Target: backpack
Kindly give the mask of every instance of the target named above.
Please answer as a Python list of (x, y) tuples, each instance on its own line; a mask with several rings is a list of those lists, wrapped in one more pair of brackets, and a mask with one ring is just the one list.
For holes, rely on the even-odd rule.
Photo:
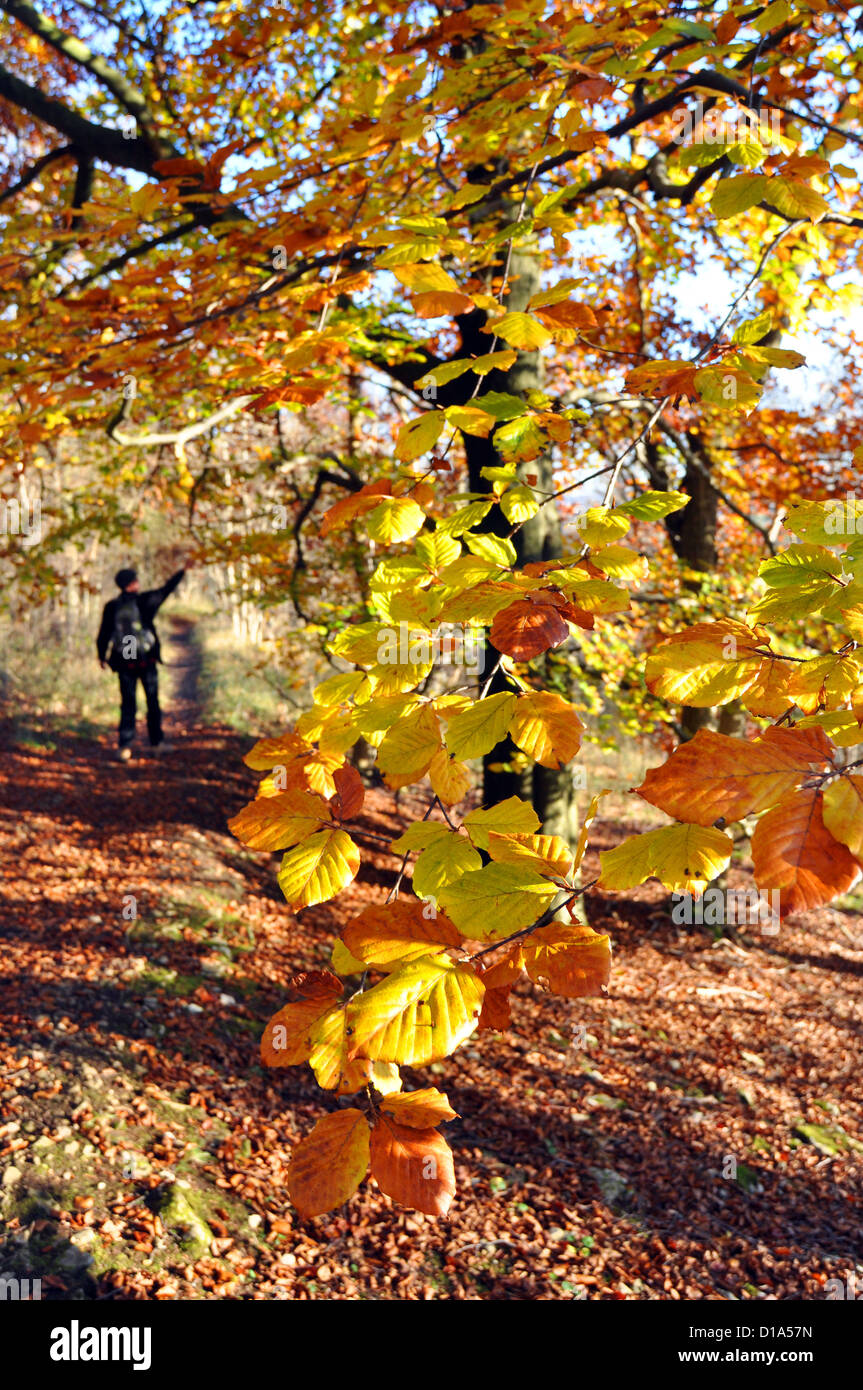
[(130, 665), (147, 661), (153, 655), (156, 644), (155, 634), (143, 625), (138, 605), (134, 595), (127, 595), (120, 600), (115, 611), (112, 639), (112, 652), (123, 662)]

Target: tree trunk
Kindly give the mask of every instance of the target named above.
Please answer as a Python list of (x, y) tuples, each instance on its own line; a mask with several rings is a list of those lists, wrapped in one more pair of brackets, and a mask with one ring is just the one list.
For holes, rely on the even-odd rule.
[[(532, 801), (545, 833), (571, 840), (577, 836), (571, 771), (567, 768), (556, 771), (538, 766), (521, 772), (511, 765), (518, 751), (509, 736), (484, 757), (483, 796), (485, 805), (494, 805), (514, 795)], [(514, 536), (518, 564), (556, 558), (562, 553), (560, 518), (555, 504), (545, 504)], [(539, 261), (529, 248), (513, 248), (509, 276), (510, 292), (506, 299), (506, 311), (522, 311), (540, 287)], [(542, 364), (539, 352), (522, 352), (507, 373), (494, 373), (485, 379), (487, 388), (523, 396), (542, 387)], [(467, 435), (465, 441), (471, 491), (486, 492), (489, 485), (481, 469), (504, 463), (492, 440)], [(460, 318), (464, 355), (489, 351), (491, 335), (481, 332), (487, 316), (481, 311)], [(519, 478), (536, 475), (538, 488), (553, 491), (553, 463), (548, 454), (517, 467)], [(512, 528), (498, 506), (494, 506), (481, 527), (497, 535), (506, 535)], [(500, 653), (487, 643), (485, 669), (487, 673), (498, 660)], [(499, 673), (492, 681), (490, 693), (509, 690), (508, 682)]]

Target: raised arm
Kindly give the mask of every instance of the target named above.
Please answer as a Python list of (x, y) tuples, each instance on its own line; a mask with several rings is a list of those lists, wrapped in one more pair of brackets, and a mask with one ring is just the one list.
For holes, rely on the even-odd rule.
[(139, 603), (145, 605), (150, 616), (154, 615), (165, 600), (177, 587), (183, 578), (186, 571), (184, 566), (168, 579), (164, 585), (159, 588), (151, 590), (139, 595)]

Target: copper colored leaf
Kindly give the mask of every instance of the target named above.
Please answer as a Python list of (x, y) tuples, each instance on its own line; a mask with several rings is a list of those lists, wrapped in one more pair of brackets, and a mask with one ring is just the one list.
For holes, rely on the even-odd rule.
[(227, 823), (234, 836), (244, 844), (255, 850), (272, 851), (286, 848), (314, 834), (328, 818), (328, 808), (319, 796), (299, 788), (293, 788), (271, 797), (259, 797), (244, 808)]
[(536, 604), (526, 600), (517, 600), (496, 615), (489, 634), (492, 644), (499, 650), (519, 661), (527, 661), (558, 645), (569, 636), (568, 624), (553, 606), (546, 604)]
[(535, 983), (546, 985), (553, 994), (571, 998), (578, 998), (600, 994), (608, 982), (610, 974), (611, 955), (609, 938), (579, 924), (568, 925), (555, 922), (534, 932), (522, 945), (522, 959), (529, 978)]
[(434, 1216), (445, 1216), (455, 1193), (455, 1180), (452, 1153), (442, 1136), (434, 1128), (418, 1129), (399, 1124), (387, 1114), (381, 1114), (372, 1131), (370, 1148), (371, 1172), (383, 1192), (404, 1206)]
[(333, 779), (337, 790), (329, 803), (332, 814), (341, 821), (349, 820), (359, 815), (364, 803), (365, 792), (361, 776), (355, 768), (346, 765), (333, 771)]
[(297, 1065), (307, 1060), (311, 1049), (310, 1032), (312, 1026), (338, 1002), (342, 994), (342, 985), (338, 978), (329, 971), (316, 971), (298, 975), (292, 979), (288, 993), (289, 1001), (267, 1023), (261, 1041), (261, 1056), (266, 1066)]
[(831, 745), (819, 728), (805, 730), (770, 728), (757, 741), (735, 738), (701, 728), (692, 739), (678, 747), (662, 766), (649, 770), (637, 791), (644, 799), (679, 820), (709, 826), (721, 817), (729, 822), (765, 810), (788, 794), (816, 769), (823, 770), (831, 761)]
[(294, 1150), (288, 1172), (288, 1190), (291, 1200), (302, 1216), (309, 1217), (324, 1214), (341, 1205), (355, 1192), (367, 1172), (369, 1164), (369, 1130), (367, 1122), (361, 1111), (351, 1108), (323, 1116), (307, 1137), (298, 1144)]
[(434, 953), (436, 948), (441, 949), (463, 945), (463, 939), (446, 914), (415, 898), (401, 897), (390, 903), (371, 904), (343, 930), (344, 943), (353, 955), (370, 967), (387, 971), (410, 960)]
[(795, 792), (763, 815), (752, 836), (751, 845), (754, 877), (759, 890), (779, 890), (780, 917), (796, 912), (819, 908), (849, 890), (860, 876), (860, 866), (846, 846), (834, 838), (823, 823), (823, 798), (821, 792), (814, 788)]
[(435, 1088), (427, 1088), (390, 1096), (381, 1103), (381, 1108), (392, 1115), (399, 1124), (418, 1129), (432, 1128), (442, 1122), (457, 1118), (457, 1113), (450, 1106), (446, 1096)]

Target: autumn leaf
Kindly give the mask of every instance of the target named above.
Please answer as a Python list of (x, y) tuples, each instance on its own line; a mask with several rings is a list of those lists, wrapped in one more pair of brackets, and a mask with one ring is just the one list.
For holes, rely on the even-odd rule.
[(427, 1088), (388, 1097), (381, 1103), (381, 1109), (390, 1114), (401, 1125), (419, 1129), (432, 1128), (441, 1123), (458, 1117), (456, 1112), (450, 1106), (446, 1096), (435, 1088)]
[(539, 819), (532, 805), (513, 795), (489, 808), (478, 808), (469, 812), (464, 818), (463, 824), (475, 846), (479, 849), (488, 851), (490, 832), (495, 831), (502, 834), (533, 833), (539, 829)]
[(544, 603), (535, 603), (528, 600), (517, 600), (495, 616), (489, 635), (491, 643), (499, 650), (519, 661), (528, 661), (546, 651), (559, 645), (569, 636), (569, 627), (555, 607)]
[(454, 1167), (451, 1151), (442, 1136), (434, 1128), (420, 1129), (398, 1123), (389, 1114), (381, 1113), (372, 1130), (370, 1152), (371, 1173), (383, 1192), (404, 1206), (434, 1216), (443, 1216), (448, 1211), (455, 1193)]
[(601, 877), (598, 886), (600, 890), (624, 891), (637, 886), (653, 875), (670, 890), (700, 894), (706, 885), (728, 866), (733, 848), (732, 838), (720, 830), (689, 824), (678, 824), (649, 831), (629, 838), (613, 850), (600, 852)]
[(337, 791), (329, 802), (331, 813), (335, 818), (343, 821), (352, 819), (359, 815), (363, 806), (365, 793), (362, 779), (356, 769), (348, 766), (334, 770), (333, 777)]
[(288, 990), (289, 1000), (269, 1021), (261, 1038), (261, 1058), (267, 1066), (297, 1065), (307, 1060), (311, 1049), (310, 1032), (311, 1026), (332, 1009), (342, 996), (342, 984), (330, 971), (315, 971), (293, 977)]
[(557, 887), (530, 868), (509, 863), (493, 863), (465, 874), (440, 891), (440, 902), (462, 934), (473, 939), (492, 940), (508, 936), (538, 919), (557, 895)]
[(863, 776), (848, 774), (831, 781), (824, 789), (822, 817), (824, 825), (833, 837), (846, 846), (857, 859), (863, 861)]
[(271, 797), (258, 797), (228, 822), (228, 827), (238, 840), (255, 850), (270, 851), (282, 849), (308, 838), (329, 818), (328, 807), (321, 797), (298, 788), (294, 788)]
[(346, 1109), (325, 1116), (317, 1122), (310, 1134), (294, 1148), (288, 1172), (288, 1189), (291, 1200), (303, 1217), (310, 1217), (324, 1214), (343, 1204), (357, 1189), (368, 1171), (370, 1156), (369, 1124), (360, 1110)]
[(278, 881), (289, 907), (306, 907), (330, 900), (355, 877), (360, 865), (359, 850), (344, 830), (324, 830), (312, 836), (284, 855), (278, 875)]
[(644, 799), (679, 820), (709, 826), (721, 817), (730, 822), (764, 810), (783, 798), (816, 770), (824, 770), (832, 761), (832, 747), (820, 730), (769, 728), (758, 741), (735, 738), (705, 729), (698, 730), (692, 739), (679, 746), (661, 766), (649, 770), (637, 791)]
[(541, 874), (566, 880), (573, 869), (573, 854), (565, 840), (558, 836), (548, 835), (504, 835), (491, 831), (489, 835), (489, 852), (494, 862), (521, 865)]
[(543, 766), (557, 769), (569, 762), (580, 748), (583, 727), (573, 707), (560, 696), (552, 692), (539, 691), (520, 695), (510, 726), (510, 733), (515, 743), (530, 757)]
[(727, 619), (720, 622), (698, 624), (663, 640), (649, 653), (645, 665), (645, 681), (651, 693), (680, 704), (701, 707), (727, 703), (744, 695), (759, 677), (765, 658), (758, 650), (764, 639), (743, 624)]
[[(445, 425), (445, 417), (441, 412), (430, 411), (401, 427), (396, 445), (396, 457), (404, 463), (420, 457), (434, 447)], [(418, 525), (410, 534), (419, 529)]]
[(751, 845), (754, 877), (759, 890), (779, 891), (780, 914), (783, 918), (791, 913), (819, 908), (849, 890), (861, 875), (860, 866), (847, 847), (830, 833), (823, 822), (823, 795), (815, 787), (794, 792), (762, 816), (752, 836)]
[(467, 965), (455, 964), (445, 957), (427, 955), (403, 966), (371, 989), (355, 996), (347, 1006), (348, 1025), (351, 1031), (352, 1053), (411, 1066), (422, 1065), (449, 1055), (475, 1030), (480, 1011), (484, 988), (477, 974)]
[(520, 351), (531, 351), (541, 347), (550, 339), (551, 333), (535, 318), (523, 312), (510, 312), (492, 321), (484, 327), (483, 331), (491, 333)]
[(400, 897), (389, 903), (372, 904), (344, 927), (343, 938), (347, 949), (367, 967), (387, 971), (399, 968), (403, 964), (450, 947), (463, 946), (463, 939), (447, 915), (416, 898)]
[(260, 739), (256, 742), (243, 759), (247, 766), (256, 770), (268, 770), (276, 766), (290, 762), (296, 755), (310, 752), (310, 747), (306, 740), (295, 733), (289, 732), (277, 737)]
[(551, 993), (569, 998), (579, 998), (601, 994), (609, 981), (611, 965), (611, 952), (609, 938), (581, 925), (569, 925), (555, 922), (534, 932), (522, 945), (521, 958), (526, 972), (531, 980), (548, 988)]
[(495, 747), (504, 737), (516, 707), (517, 695), (508, 693), (486, 696), (448, 722), (445, 737), (447, 749), (454, 759), (461, 760), (480, 757)]

